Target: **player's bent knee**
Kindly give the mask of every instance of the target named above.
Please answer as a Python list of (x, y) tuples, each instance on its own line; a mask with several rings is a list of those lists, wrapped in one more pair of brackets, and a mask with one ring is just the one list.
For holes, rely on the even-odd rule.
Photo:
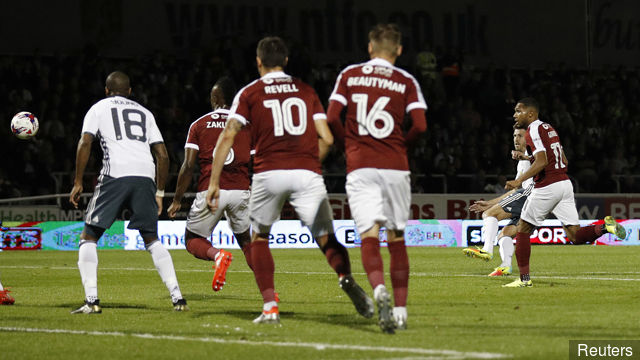
[(88, 224), (85, 224), (85, 226), (82, 235), (81, 233), (81, 237), (83, 240), (87, 240), (96, 242), (103, 234), (106, 230), (106, 229), (96, 226)]

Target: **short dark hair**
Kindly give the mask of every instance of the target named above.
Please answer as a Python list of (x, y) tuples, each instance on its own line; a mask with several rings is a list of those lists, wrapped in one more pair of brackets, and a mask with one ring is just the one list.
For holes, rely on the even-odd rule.
[(525, 107), (530, 108), (534, 108), (537, 113), (538, 111), (538, 114), (540, 110), (538, 101), (535, 98), (531, 97), (528, 97), (521, 99), (517, 102), (523, 104)]
[(285, 67), (288, 54), (288, 50), (286, 44), (280, 37), (274, 36), (269, 36), (260, 40), (257, 46), (257, 56), (261, 59), (262, 63), (266, 68), (281, 67)]
[(109, 94), (120, 95), (128, 96), (130, 87), (130, 81), (128, 76), (123, 72), (119, 71), (115, 71), (110, 73), (106, 79), (106, 87), (108, 90)]
[(225, 105), (230, 106), (237, 91), (237, 88), (233, 79), (227, 76), (223, 76), (217, 80), (214, 86), (219, 87), (222, 92), (225, 103)]
[(401, 45), (402, 35), (399, 27), (395, 24), (376, 24), (369, 33), (369, 41), (372, 43), (374, 52), (383, 51), (395, 55), (397, 48)]

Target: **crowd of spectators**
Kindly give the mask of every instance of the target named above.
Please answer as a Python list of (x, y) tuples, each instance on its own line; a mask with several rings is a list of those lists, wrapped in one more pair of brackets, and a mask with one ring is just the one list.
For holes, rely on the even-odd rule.
[[(536, 97), (541, 104), (541, 118), (558, 129), (569, 161), (569, 173), (578, 192), (609, 192), (640, 193), (640, 174), (636, 139), (640, 138), (640, 74), (638, 69), (617, 68), (590, 70), (570, 69), (560, 64), (541, 69), (519, 69), (464, 66), (462, 57), (447, 53), (424, 51), (414, 59), (400, 58), (400, 65), (417, 76), (429, 107), (427, 114), (428, 130), (415, 146), (408, 150), (413, 176), (413, 193), (466, 193), (501, 192), (505, 181), (514, 176), (515, 164), (511, 159), (513, 112), (516, 100), (526, 96)], [(6, 198), (67, 192), (71, 189), (76, 147), (84, 115), (91, 105), (104, 96), (104, 81), (108, 73), (117, 69), (129, 74), (132, 84), (132, 98), (147, 107), (155, 114), (170, 154), (172, 175), (167, 190), (172, 191), (183, 156), (183, 148), (187, 130), (192, 121), (210, 110), (208, 95), (212, 85), (221, 75), (231, 75), (240, 87), (258, 76), (251, 53), (235, 55), (195, 54), (188, 58), (177, 58), (160, 52), (137, 58), (103, 58), (90, 46), (82, 54), (46, 56), (0, 56), (0, 118), (5, 119), (5, 131), (0, 132), (0, 147), (3, 157), (0, 169), (0, 198)], [(288, 72), (303, 79), (314, 86), (325, 106), (338, 73), (345, 64), (315, 64), (304, 50), (293, 46)], [(9, 120), (18, 111), (31, 111), (40, 119), (40, 131), (35, 139), (25, 141), (14, 138), (9, 131)], [(334, 151), (323, 165), (329, 192), (344, 193), (344, 156)], [(98, 173), (101, 163), (101, 152), (94, 141), (95, 146), (87, 172)], [(85, 190), (90, 192), (93, 177), (87, 176)]]

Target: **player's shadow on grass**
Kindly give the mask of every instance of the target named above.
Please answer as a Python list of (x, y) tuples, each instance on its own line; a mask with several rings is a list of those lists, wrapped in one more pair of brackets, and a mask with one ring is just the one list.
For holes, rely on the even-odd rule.
[[(112, 302), (104, 303), (101, 302), (100, 307), (103, 309), (153, 309), (153, 308), (143, 304), (134, 304), (136, 305), (121, 303), (116, 303)], [(74, 303), (65, 303), (52, 305), (52, 307), (59, 308), (66, 308), (72, 310), (78, 309), (77, 308), (82, 305), (76, 302)]]

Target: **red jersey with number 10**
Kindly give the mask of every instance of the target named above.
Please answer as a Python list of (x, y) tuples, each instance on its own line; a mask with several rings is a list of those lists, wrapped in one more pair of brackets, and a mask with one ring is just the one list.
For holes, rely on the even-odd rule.
[(315, 120), (326, 119), (325, 111), (313, 88), (296, 78), (291, 77), (283, 72), (271, 72), (249, 84), (239, 91), (234, 100), (230, 112), (229, 118), (234, 118), (244, 124), (250, 124), (251, 137), (253, 148), (255, 152), (253, 166), (254, 173), (258, 173), (271, 170), (294, 169), (305, 169), (321, 174), (318, 145), (318, 135), (314, 124)]
[[(191, 148), (198, 151), (197, 157), (200, 168), (200, 176), (198, 180), (198, 192), (207, 190), (208, 188), (212, 162), (213, 150), (217, 142), (218, 137), (226, 126), (229, 111), (225, 109), (218, 109), (201, 117), (191, 124), (186, 141), (185, 148)], [(248, 172), (248, 166), (250, 159), (250, 140), (248, 131), (244, 128), (236, 137), (234, 144), (228, 155), (220, 177), (220, 188), (226, 190), (245, 190), (249, 189), (250, 184)]]
[(567, 167), (563, 160), (563, 150), (559, 136), (552, 126), (537, 119), (529, 125), (525, 136), (528, 153), (532, 154), (531, 162), (533, 163), (535, 154), (542, 151), (546, 152), (548, 162), (547, 166), (534, 177), (535, 188), (543, 187), (559, 181), (568, 180)]
[(347, 107), (345, 125), (345, 151), (347, 159), (347, 173), (359, 168), (370, 168), (404, 170), (409, 170), (402, 125), (406, 114), (415, 109), (427, 110), (427, 106), (418, 84), (414, 77), (405, 71), (380, 58), (375, 58), (367, 62), (347, 67), (338, 76), (335, 87), (329, 99), (338, 102)]

